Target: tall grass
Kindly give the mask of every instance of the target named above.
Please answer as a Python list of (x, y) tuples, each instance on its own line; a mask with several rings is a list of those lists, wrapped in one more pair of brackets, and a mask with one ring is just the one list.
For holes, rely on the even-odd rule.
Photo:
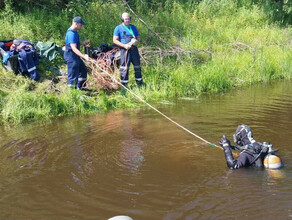
[[(130, 70), (130, 88), (144, 99), (151, 102), (162, 99), (183, 96), (194, 96), (203, 93), (216, 93), (260, 82), (266, 82), (279, 79), (292, 79), (292, 68), (291, 64), (292, 56), (292, 27), (281, 27), (270, 22), (270, 18), (263, 9), (247, 0), (243, 1), (223, 0), (204, 0), (199, 3), (195, 1), (167, 1), (163, 2), (150, 1), (146, 4), (158, 5), (147, 10), (143, 5), (147, 2), (136, 3), (135, 10), (153, 29), (171, 45), (178, 45), (186, 50), (206, 49), (212, 53), (212, 59), (206, 54), (200, 53), (195, 56), (185, 56), (178, 60), (174, 56), (163, 60), (155, 59), (149, 64), (142, 63), (142, 71), (147, 88), (138, 88), (135, 84), (132, 66)], [(126, 108), (138, 106), (138, 102), (129, 93), (123, 94), (119, 91), (108, 94), (104, 91), (95, 96), (88, 96), (79, 91), (61, 89), (62, 93), (48, 93), (45, 88), (45, 79), (50, 77), (48, 72), (40, 72), (44, 81), (37, 83), (33, 82), (26, 78), (8, 73), (0, 67), (0, 117), (2, 122), (13, 123), (20, 123), (26, 121), (44, 119), (71, 114), (83, 114), (117, 108)], [(97, 1), (90, 3), (89, 7), (78, 7), (78, 11), (64, 9), (56, 13), (54, 12), (35, 9), (28, 13), (21, 13), (15, 12), (9, 7), (0, 12), (0, 29), (0, 39), (25, 38), (30, 40), (55, 41), (60, 45), (64, 45), (64, 36), (73, 16), (82, 15), (87, 24), (80, 32), (80, 39), (90, 39), (93, 45), (112, 42), (112, 35), (114, 27), (120, 23), (119, 17), (122, 12), (126, 10), (122, 4)], [(141, 23), (132, 14), (132, 22), (138, 27), (142, 40), (140, 47), (157, 46), (165, 46)], [(66, 68), (64, 62), (62, 68)]]
[(104, 94), (93, 97), (87, 96), (83, 93), (77, 90), (68, 89), (61, 95), (55, 95), (32, 92), (21, 92), (19, 91), (5, 95), (1, 92), (1, 100), (0, 104), (1, 108), (1, 121), (5, 123), (12, 123), (16, 124), (28, 121), (37, 120), (46, 120), (57, 116), (61, 116), (73, 114), (86, 114), (94, 112), (107, 110), (109, 109), (130, 107), (134, 104), (127, 100), (126, 96), (118, 94), (114, 96), (108, 96)]

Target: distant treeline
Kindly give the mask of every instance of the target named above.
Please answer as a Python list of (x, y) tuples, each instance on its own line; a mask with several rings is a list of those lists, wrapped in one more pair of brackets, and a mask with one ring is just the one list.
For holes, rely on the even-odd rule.
[[(32, 0), (0, 0), (0, 8), (4, 10), (7, 5), (17, 11), (22, 12), (30, 12), (33, 8), (46, 9), (57, 13), (64, 10), (74, 11), (78, 11), (79, 8), (85, 8), (89, 6), (93, 2), (101, 4), (115, 4), (123, 2), (123, 0), (40, 0), (36, 1)], [(256, 5), (262, 8), (271, 21), (279, 23), (283, 25), (292, 24), (292, 0), (233, 0), (240, 6), (249, 6)], [(126, 2), (134, 9), (138, 9), (141, 11), (146, 10), (154, 11), (160, 8), (164, 8), (167, 10), (168, 6), (171, 6), (175, 2), (182, 4), (186, 7), (190, 9), (196, 7), (204, 0), (127, 0)], [(216, 4), (219, 1), (209, 0), (209, 4)]]

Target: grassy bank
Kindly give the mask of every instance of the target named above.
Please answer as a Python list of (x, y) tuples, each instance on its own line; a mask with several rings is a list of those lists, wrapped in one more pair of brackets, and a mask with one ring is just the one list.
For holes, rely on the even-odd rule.
[[(292, 30), (290, 26), (282, 26), (272, 22), (262, 8), (247, 1), (242, 1), (240, 5), (237, 1), (225, 0), (206, 1), (197, 4), (181, 3), (173, 1), (166, 1), (170, 3), (147, 11), (142, 4), (135, 7), (136, 12), (169, 44), (177, 45), (186, 50), (195, 50), (199, 49), (207, 51), (198, 53), (194, 56), (172, 57), (165, 59), (153, 58), (150, 63), (142, 65), (143, 77), (148, 87), (140, 89), (135, 86), (132, 66), (130, 70), (130, 86), (135, 92), (148, 101), (152, 102), (157, 100), (175, 97), (199, 95), (203, 93), (217, 93), (243, 86), (280, 79), (292, 79)], [(71, 114), (84, 114), (116, 108), (126, 108), (138, 106), (138, 102), (129, 94), (124, 95), (119, 91), (108, 94), (102, 92), (89, 96), (79, 91), (69, 90), (61, 80), (58, 84), (58, 92), (51, 90), (51, 79), (55, 76), (44, 67), (50, 64), (42, 62), (40, 68), (41, 82), (33, 82), (26, 78), (14, 75), (0, 68), (0, 122), (5, 123), (21, 123), (27, 121), (49, 118)], [(89, 38), (93, 46), (105, 42), (110, 44), (112, 40), (112, 33), (115, 26), (120, 23), (119, 16), (122, 12), (128, 10), (120, 3), (90, 3), (85, 7), (79, 6), (78, 12), (64, 9), (57, 14), (46, 10), (34, 9), (29, 13), (19, 13), (8, 7), (0, 12), (1, 24), (0, 39), (22, 38), (31, 40), (48, 41), (56, 41), (60, 46), (64, 44), (64, 35), (71, 22), (72, 17), (78, 13), (83, 16), (87, 25), (80, 33), (81, 39)], [(142, 38), (141, 47), (163, 45), (144, 25), (132, 16), (133, 22), (137, 26)], [(65, 70), (64, 61), (60, 58), (55, 62)]]

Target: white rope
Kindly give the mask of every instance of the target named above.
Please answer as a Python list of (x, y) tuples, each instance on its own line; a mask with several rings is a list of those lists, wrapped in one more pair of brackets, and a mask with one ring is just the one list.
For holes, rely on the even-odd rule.
[(117, 80), (110, 74), (105, 70), (103, 69), (93, 60), (89, 58), (90, 59), (86, 61), (93, 63), (96, 66), (103, 72), (107, 74), (111, 79), (120, 85), (134, 96), (139, 100), (147, 105), (152, 109), (170, 121), (176, 125), (190, 134), (194, 136), (199, 139), (208, 144), (219, 148), (222, 149), (222, 148), (206, 140), (192, 132), (167, 116), (163, 113), (159, 111), (159, 110), (155, 108), (150, 104), (148, 103), (139, 96), (125, 86)]

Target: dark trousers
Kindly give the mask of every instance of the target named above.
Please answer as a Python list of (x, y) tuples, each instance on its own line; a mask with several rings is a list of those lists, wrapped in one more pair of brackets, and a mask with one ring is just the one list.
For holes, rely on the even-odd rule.
[(143, 82), (141, 71), (140, 61), (140, 57), (137, 46), (132, 48), (133, 49), (128, 50), (128, 51), (122, 48), (121, 51), (121, 63), (120, 67), (121, 83), (123, 84), (127, 84), (129, 80), (128, 76), (130, 63), (132, 63), (134, 67), (135, 75), (135, 79), (138, 84)]
[(80, 90), (81, 89), (87, 79), (87, 68), (84, 63), (79, 56), (75, 54), (72, 50), (68, 50), (70, 51), (65, 51), (64, 56), (64, 58), (67, 64), (68, 74), (68, 85), (69, 87), (73, 87), (75, 88), (77, 84), (77, 86)]

